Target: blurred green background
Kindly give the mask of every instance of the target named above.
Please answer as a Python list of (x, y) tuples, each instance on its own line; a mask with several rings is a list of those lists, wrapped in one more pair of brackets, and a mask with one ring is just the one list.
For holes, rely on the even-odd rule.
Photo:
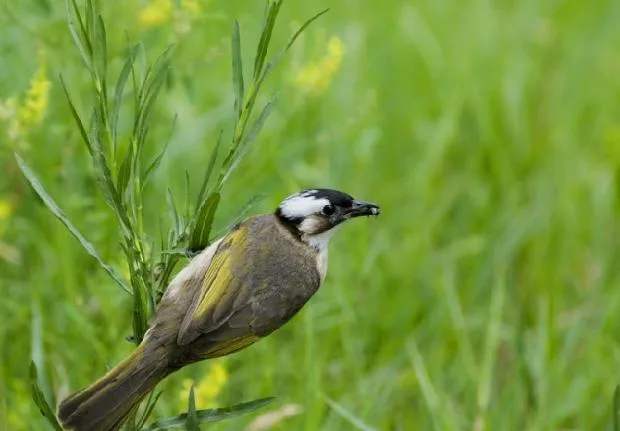
[[(198, 407), (223, 406), (275, 394), (278, 401), (261, 411), (211, 427), (220, 430), (499, 430), (604, 429), (612, 425), (611, 401), (620, 369), (619, 215), (620, 209), (620, 3), (524, 0), (294, 2), (284, 3), (273, 46), (279, 49), (301, 22), (326, 6), (333, 9), (306, 32), (268, 81), (264, 99), (279, 90), (279, 103), (260, 136), (225, 188), (215, 228), (224, 228), (254, 195), (265, 195), (250, 212), (272, 211), (283, 197), (304, 187), (330, 186), (382, 204), (382, 217), (350, 223), (332, 242), (329, 275), (323, 288), (291, 323), (267, 339), (229, 358), (198, 364), (167, 378), (157, 416), (183, 412), (190, 381), (196, 381)], [(33, 167), (52, 196), (109, 263), (124, 271), (115, 222), (93, 179), (90, 160), (71, 117), (58, 77), (62, 73), (82, 113), (90, 107), (88, 77), (66, 27), (64, 2), (40, 0), (5, 1), (0, 12), (0, 430), (47, 429), (31, 399), (27, 368), (31, 357), (40, 367), (43, 388), (52, 403), (89, 383), (131, 351), (131, 299), (117, 287), (35, 197), (18, 170), (12, 153), (16, 151)], [(174, 114), (179, 116), (167, 154), (148, 190), (146, 219), (157, 240), (168, 187), (182, 197), (186, 169), (196, 188), (219, 130), (231, 130), (230, 28), (234, 17), (240, 20), (246, 65), (250, 65), (264, 6), (262, 2), (130, 0), (100, 3), (107, 22), (112, 70), (119, 71), (128, 41), (144, 40), (150, 59), (174, 42), (173, 72), (159, 101), (150, 141), (153, 155), (165, 143)], [(276, 423), (261, 427), (251, 420), (272, 411)]]

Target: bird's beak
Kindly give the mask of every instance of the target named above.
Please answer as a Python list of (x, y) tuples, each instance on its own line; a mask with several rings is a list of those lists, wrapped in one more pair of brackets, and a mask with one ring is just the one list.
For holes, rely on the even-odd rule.
[(381, 210), (379, 206), (375, 203), (358, 200), (354, 200), (353, 205), (346, 213), (350, 218), (362, 216), (376, 216), (380, 214)]

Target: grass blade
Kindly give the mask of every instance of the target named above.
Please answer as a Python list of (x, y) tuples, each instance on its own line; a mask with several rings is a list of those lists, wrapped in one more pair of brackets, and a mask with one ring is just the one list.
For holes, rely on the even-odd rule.
[(144, 280), (136, 275), (132, 270), (132, 274), (133, 298), (133, 320), (134, 340), (136, 345), (139, 345), (142, 341), (145, 334), (148, 328), (148, 298), (146, 292), (146, 288), (144, 285)]
[(220, 150), (223, 133), (221, 130), (217, 139), (216, 144), (213, 149), (211, 155), (200, 190), (198, 194), (198, 199), (196, 203), (196, 208), (199, 208), (201, 204), (204, 200), (207, 187), (210, 178), (214, 169), (218, 154)]
[(118, 122), (122, 99), (127, 81), (132, 70), (138, 51), (138, 45), (135, 45), (130, 51), (121, 70), (115, 88), (111, 116), (111, 128), (114, 147), (113, 152), (113, 157), (116, 157), (116, 145), (118, 137)]
[[(90, 46), (88, 37), (84, 27), (79, 9), (75, 0), (66, 0), (65, 3), (67, 20), (69, 31), (85, 66), (90, 73), (94, 75), (94, 69), (92, 65), (92, 47)], [(74, 19), (77, 18), (78, 24), (77, 28)]]
[[(196, 410), (196, 418), (200, 424), (212, 423), (239, 416), (256, 410), (265, 406), (273, 401), (275, 397), (270, 397), (239, 404), (225, 408), (201, 410)], [(153, 424), (142, 431), (160, 431), (177, 428), (182, 428), (186, 423), (187, 414), (181, 414), (181, 415), (173, 417), (159, 419)]]
[(236, 19), (233, 24), (232, 41), (232, 61), (233, 83), (235, 98), (234, 107), (237, 119), (240, 118), (243, 107), (244, 95), (244, 84), (242, 60), (241, 54), (240, 35), (239, 25)]
[(257, 118), (254, 122), (250, 130), (243, 139), (241, 144), (234, 153), (234, 160), (228, 163), (227, 171), (221, 176), (220, 183), (220, 187), (225, 183), (230, 175), (237, 166), (240, 161), (245, 155), (247, 153), (248, 145), (255, 140), (272, 111), (278, 96), (274, 96), (271, 100), (268, 101)]
[(90, 154), (93, 155), (93, 148), (87, 131), (80, 117), (69, 93), (66, 84), (61, 74), (60, 77), (61, 84), (70, 108), (71, 114), (77, 126), (83, 141), (87, 147)]
[(255, 82), (261, 74), (263, 70), (268, 49), (276, 19), (282, 4), (282, 0), (277, 0), (269, 5), (266, 18), (261, 33), (255, 56), (253, 75)]
[(195, 216), (195, 224), (190, 236), (189, 249), (191, 251), (197, 251), (201, 250), (209, 244), (209, 238), (215, 214), (220, 198), (220, 192), (212, 192), (198, 210)]
[(167, 188), (167, 204), (169, 216), (173, 224), (177, 234), (181, 232), (180, 229), (180, 220), (174, 196), (170, 188)]
[(140, 429), (143, 427), (151, 414), (159, 399), (163, 393), (163, 391), (159, 391), (155, 396), (154, 394), (156, 393), (152, 392), (149, 395), (145, 409), (138, 422), (137, 428)]
[(326, 402), (334, 412), (351, 424), (354, 429), (362, 431), (376, 431), (376, 429), (371, 427), (363, 422), (349, 411), (339, 404), (328, 397), (324, 397)]
[(263, 73), (258, 80), (259, 87), (273, 69), (293, 45), (299, 36), (315, 21), (331, 9), (327, 8), (319, 12), (304, 22), (300, 27), (293, 35), (289, 40), (286, 46), (275, 56), (273, 60), (269, 62), (265, 68)]
[(65, 226), (80, 243), (87, 253), (96, 259), (99, 264), (118, 285), (128, 293), (132, 292), (126, 285), (120, 276), (114, 270), (111, 266), (105, 263), (91, 243), (84, 238), (84, 237), (70, 221), (57, 204), (45, 190), (36, 176), (19, 155), (15, 154), (16, 161), (20, 169), (33, 189), (42, 200), (47, 207)]
[(38, 384), (38, 372), (35, 363), (31, 361), (30, 366), (30, 381), (33, 399), (42, 414), (56, 431), (63, 431), (55, 416), (54, 411), (50, 406), (45, 397)]
[(323, 15), (329, 12), (330, 8), (326, 8), (308, 19), (307, 19), (293, 35), (290, 39), (283, 51), (282, 55), (292, 47), (296, 40), (306, 29), (306, 28)]
[(133, 169), (134, 149), (135, 145), (134, 144), (133, 139), (131, 139), (126, 151), (125, 155), (120, 166), (118, 170), (117, 183), (117, 189), (120, 194), (126, 193), (132, 174)]
[(151, 174), (158, 168), (169, 146), (172, 136), (174, 128), (178, 119), (178, 115), (175, 115), (173, 119), (168, 137), (164, 143), (162, 149), (158, 155), (149, 165), (145, 171), (143, 175), (142, 182), (142, 187), (144, 188), (150, 178)]
[(193, 383), (189, 391), (188, 402), (188, 409), (186, 418), (185, 429), (188, 431), (200, 431), (199, 423), (198, 418), (196, 412), (195, 400), (194, 387)]
[(259, 194), (251, 197), (242, 208), (238, 211), (237, 216), (222, 229), (220, 229), (212, 236), (215, 238), (219, 238), (227, 232), (234, 226), (248, 216), (248, 214), (253, 207), (255, 205), (267, 196), (264, 194)]

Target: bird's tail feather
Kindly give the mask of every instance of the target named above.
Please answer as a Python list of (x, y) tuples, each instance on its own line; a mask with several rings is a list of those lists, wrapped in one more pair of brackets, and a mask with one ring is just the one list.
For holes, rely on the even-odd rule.
[(139, 346), (134, 352), (105, 375), (88, 387), (64, 400), (59, 407), (58, 416), (65, 428), (77, 431), (111, 431), (119, 429), (133, 409), (169, 372), (167, 361), (163, 360), (162, 355), (151, 351), (145, 356), (145, 346)]

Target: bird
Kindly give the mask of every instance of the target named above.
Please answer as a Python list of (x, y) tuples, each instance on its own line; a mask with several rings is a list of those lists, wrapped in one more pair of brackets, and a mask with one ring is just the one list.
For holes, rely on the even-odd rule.
[(317, 188), (303, 190), (285, 198), (273, 212), (248, 218), (235, 225), (223, 236), (194, 256), (169, 284), (149, 323), (149, 327), (141, 343), (132, 353), (90, 386), (70, 396), (59, 404), (58, 417), (65, 428), (77, 431), (117, 431), (137, 405), (167, 376), (187, 365), (203, 360), (224, 356), (245, 348), (278, 329), (292, 318), (317, 291), (325, 279), (328, 263), (328, 244), (333, 235), (347, 221), (360, 216), (378, 216), (381, 210), (377, 204), (355, 199), (347, 193), (331, 189)]

